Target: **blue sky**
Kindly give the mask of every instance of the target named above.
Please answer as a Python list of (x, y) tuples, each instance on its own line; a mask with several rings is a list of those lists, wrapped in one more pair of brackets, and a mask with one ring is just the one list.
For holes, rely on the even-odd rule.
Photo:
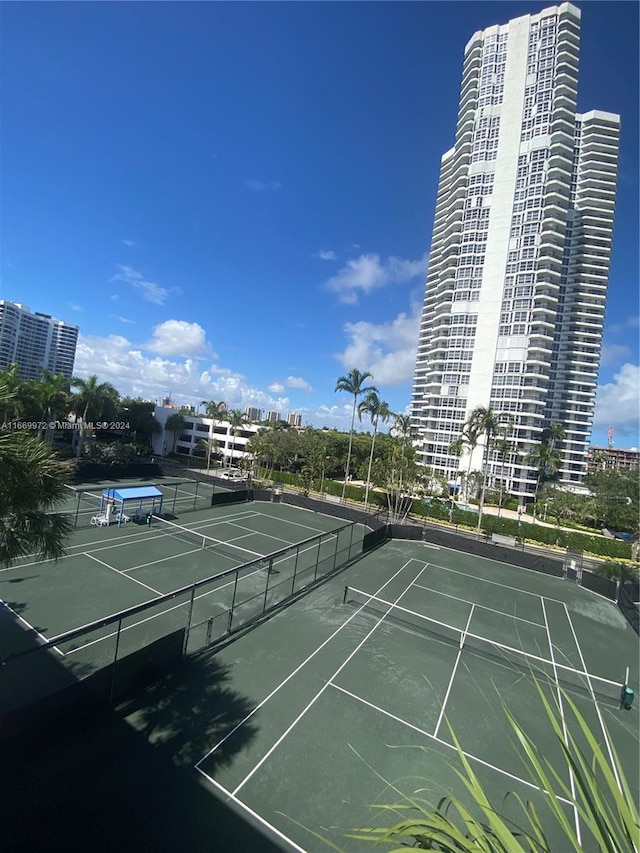
[[(334, 391), (336, 379), (353, 367), (372, 371), (381, 394), (395, 411), (404, 411), (410, 402), (412, 371), (441, 154), (453, 144), (464, 45), (474, 31), (545, 7), (545, 3), (505, 2), (377, 3), (256, 3), (4, 3), (2, 10), (2, 251), (0, 295), (81, 326), (75, 373), (96, 373), (124, 393), (154, 399), (170, 393), (177, 402), (196, 404), (204, 399), (303, 413), (303, 424), (348, 427), (349, 398)], [(601, 109), (622, 114), (621, 168), (612, 267), (594, 441), (605, 444), (607, 426), (613, 425), (615, 446), (638, 446), (638, 158), (638, 4), (631, 2), (583, 2), (579, 110)]]

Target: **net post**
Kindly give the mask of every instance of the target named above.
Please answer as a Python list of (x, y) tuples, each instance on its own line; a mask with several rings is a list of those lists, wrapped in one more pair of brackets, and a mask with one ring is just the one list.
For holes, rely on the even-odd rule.
[(315, 563), (314, 572), (314, 583), (317, 579), (318, 575), (319, 564), (321, 560), (322, 545), (324, 541), (324, 535), (320, 535), (318, 541), (318, 545)]
[(234, 584), (231, 603), (230, 606), (230, 614), (229, 627), (231, 627), (231, 619), (235, 606), (235, 602), (236, 598), (238, 581), (239, 572), (236, 568), (235, 575)]
[(301, 546), (297, 545), (295, 551), (295, 560), (293, 573), (292, 580), (291, 595), (293, 595), (295, 588), (295, 584), (297, 573), (298, 563), (300, 551), (300, 547)]
[(122, 618), (120, 618), (118, 622), (118, 628), (117, 630), (111, 676), (109, 694), (109, 705), (114, 706), (116, 670), (122, 625)]
[(177, 497), (178, 485), (177, 483), (174, 488), (174, 494), (173, 499), (172, 510), (171, 511), (174, 516), (175, 514), (175, 509)]
[(342, 600), (342, 604), (346, 604), (347, 602), (348, 597), (349, 587), (347, 584), (344, 589), (343, 599)]
[(76, 494), (77, 501), (76, 506), (76, 510), (74, 522), (74, 527), (77, 527), (78, 521), (78, 517), (80, 509), (81, 495), (79, 491)]
[(197, 479), (196, 482), (195, 491), (193, 508), (195, 511), (197, 504), (198, 492), (199, 482)]
[(269, 559), (266, 573), (265, 588), (263, 605), (262, 612), (265, 613), (267, 606), (267, 599), (269, 588), (269, 580), (272, 573), (273, 559)]
[(185, 634), (183, 644), (182, 655), (184, 658), (187, 654), (187, 650), (190, 633), (195, 597), (195, 585), (191, 591), (191, 595), (187, 611), (187, 615), (185, 629)]

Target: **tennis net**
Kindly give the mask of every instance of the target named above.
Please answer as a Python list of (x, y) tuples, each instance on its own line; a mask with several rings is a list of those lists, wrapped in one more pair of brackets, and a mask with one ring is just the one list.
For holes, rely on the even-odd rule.
[(421, 614), (347, 585), (342, 602), (359, 605), (359, 610), (379, 616), (381, 622), (387, 622), (466, 651), (533, 677), (539, 677), (553, 684), (557, 682), (564, 690), (590, 698), (596, 697), (599, 701), (619, 707), (625, 684), (623, 679), (616, 681), (601, 677), (528, 651), (494, 641)]
[(263, 554), (243, 547), (208, 536), (174, 523), (154, 514), (150, 519), (150, 525), (157, 535), (164, 536), (183, 542), (192, 548), (212, 550), (218, 555), (233, 561), (236, 566), (262, 558)]

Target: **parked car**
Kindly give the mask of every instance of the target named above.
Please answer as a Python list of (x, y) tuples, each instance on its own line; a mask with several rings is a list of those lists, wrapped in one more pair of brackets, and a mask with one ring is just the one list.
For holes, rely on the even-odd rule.
[(234, 481), (243, 481), (247, 479), (246, 474), (238, 469), (226, 469), (218, 474), (219, 478)]

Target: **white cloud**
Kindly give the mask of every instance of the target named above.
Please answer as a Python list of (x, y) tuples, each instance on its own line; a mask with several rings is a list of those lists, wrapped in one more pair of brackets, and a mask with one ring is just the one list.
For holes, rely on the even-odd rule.
[(312, 392), (313, 390), (312, 386), (308, 382), (302, 378), (298, 377), (289, 376), (285, 381), (285, 385), (290, 388), (304, 390), (308, 392)]
[(414, 303), (412, 316), (402, 312), (392, 321), (378, 325), (364, 321), (345, 324), (344, 330), (349, 340), (346, 350), (334, 356), (347, 371), (356, 366), (361, 370), (373, 373), (373, 382), (376, 386), (397, 385), (411, 380), (414, 369), (421, 309), (418, 305)]
[(159, 399), (169, 393), (178, 404), (195, 405), (204, 399), (224, 400), (230, 407), (243, 409), (249, 405), (277, 411), (287, 411), (291, 409), (289, 398), (274, 395), (249, 385), (241, 374), (214, 364), (202, 369), (198, 360), (193, 358), (180, 359), (175, 357), (145, 356), (141, 347), (120, 335), (111, 335), (105, 338), (80, 334), (77, 347), (74, 374), (83, 377), (95, 373), (103, 381), (111, 382), (122, 395), (140, 396), (146, 399)]
[(126, 239), (120, 240), (123, 245), (130, 247), (134, 247), (138, 245), (134, 242), (134, 241)]
[(135, 324), (135, 321), (124, 317), (122, 316), (118, 316), (118, 320), (123, 323), (128, 324)]
[(277, 181), (266, 181), (250, 179), (246, 179), (245, 184), (248, 189), (255, 191), (272, 191), (277, 190), (281, 187), (281, 183)]
[(69, 308), (69, 309), (75, 312), (80, 312), (84, 311), (84, 307), (80, 305), (75, 303), (66, 303)]
[(608, 344), (604, 343), (602, 348), (601, 363), (604, 366), (614, 366), (619, 364), (631, 356), (631, 349), (629, 346), (622, 344)]
[(285, 391), (285, 387), (282, 383), (274, 382), (268, 386), (268, 390), (272, 392), (272, 393), (281, 394)]
[(638, 328), (640, 324), (640, 316), (636, 315), (630, 315), (622, 322), (605, 326), (605, 338), (610, 338), (626, 332), (630, 329)]
[(626, 436), (633, 436), (636, 441), (640, 430), (640, 366), (626, 362), (614, 376), (613, 381), (604, 385), (598, 386), (596, 400), (594, 418), (594, 428), (604, 429), (612, 425), (616, 434)]
[(156, 283), (146, 279), (141, 273), (126, 265), (116, 264), (119, 271), (116, 275), (112, 277), (111, 281), (122, 281), (128, 283), (141, 292), (144, 299), (149, 302), (160, 305), (164, 304), (171, 292), (177, 292), (175, 288), (170, 290)]
[(349, 304), (357, 304), (359, 292), (366, 294), (390, 284), (397, 283), (405, 283), (426, 272), (428, 257), (426, 253), (422, 258), (414, 261), (391, 256), (386, 261), (382, 263), (378, 254), (364, 254), (355, 259), (350, 259), (342, 269), (324, 283), (324, 288), (339, 295), (340, 301)]
[(336, 260), (336, 253), (332, 250), (328, 250), (320, 249), (314, 256), (323, 260)]
[(145, 348), (160, 355), (169, 356), (175, 355), (188, 356), (201, 356), (206, 354), (212, 358), (218, 357), (209, 351), (205, 330), (197, 323), (190, 323), (185, 321), (170, 319), (154, 327), (152, 340), (147, 343)]

